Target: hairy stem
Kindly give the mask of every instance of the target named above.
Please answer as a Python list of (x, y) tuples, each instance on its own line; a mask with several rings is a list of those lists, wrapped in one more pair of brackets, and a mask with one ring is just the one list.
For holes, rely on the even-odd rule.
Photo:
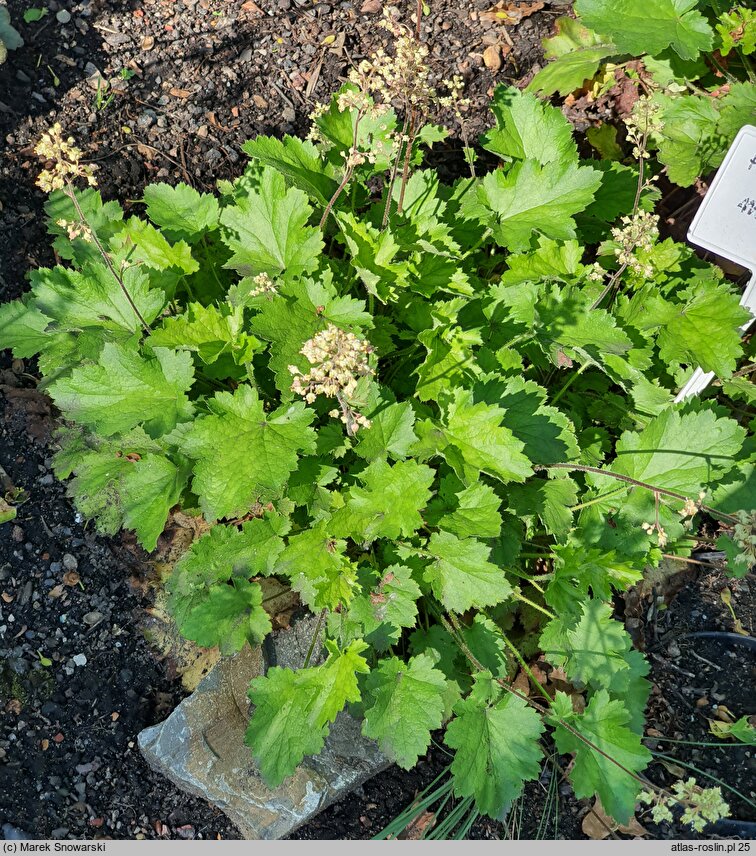
[[(544, 471), (552, 469), (564, 469), (589, 473), (613, 478), (636, 487), (640, 487), (660, 495), (668, 496), (685, 502), (689, 497), (681, 493), (659, 487), (649, 483), (641, 481), (625, 475), (591, 466), (569, 463), (558, 463), (546, 465), (536, 465), (532, 468), (537, 471)], [(727, 514), (709, 506), (701, 504), (699, 508), (724, 520), (727, 520), (735, 524), (739, 522), (738, 518), (731, 514)]]
[(364, 115), (362, 111), (358, 111), (355, 121), (353, 132), (353, 140), (351, 149), (347, 156), (345, 171), (341, 182), (327, 204), (320, 221), (319, 226), (322, 230), (336, 202), (351, 178), (354, 172), (354, 165), (351, 161), (352, 155), (357, 152), (358, 132), (360, 123)]
[(110, 272), (115, 279), (140, 323), (146, 335), (150, 335), (151, 331), (149, 326), (132, 298), (122, 278), (115, 268), (109, 255), (100, 241), (95, 231), (88, 223), (83, 211), (75, 194), (75, 190), (68, 184), (64, 191), (75, 207), (78, 216), (81, 222), (87, 229), (91, 235), (97, 249)]
[[(549, 700), (548, 707), (537, 702), (515, 689), (503, 679), (497, 677), (493, 680), (509, 693), (519, 698), (543, 715), (548, 716), (585, 745), (624, 772), (643, 787), (648, 788), (668, 799), (671, 798), (680, 803), (680, 800), (667, 791), (646, 780), (629, 769), (601, 749), (567, 722), (551, 713)], [(461, 649), (470, 663), (479, 671), (488, 671), (477, 659), (449, 621), (443, 615), (439, 617), (443, 625)], [(459, 625), (454, 618), (455, 624)]]
[(325, 608), (321, 610), (305, 659), (303, 668), (307, 668), (311, 660), (317, 640), (319, 637), (322, 624), (327, 610)]
[(385, 229), (388, 224), (394, 187), (398, 170), (398, 166), (402, 156), (404, 143), (404, 137), (407, 131), (408, 123), (409, 119), (406, 113), (400, 137), (400, 142), (396, 157), (394, 160), (388, 186), (387, 195), (382, 221), (382, 228)]

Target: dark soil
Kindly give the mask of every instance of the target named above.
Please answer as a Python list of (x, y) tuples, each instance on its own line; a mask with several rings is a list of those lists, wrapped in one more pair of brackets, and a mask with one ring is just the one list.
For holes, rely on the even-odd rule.
[[(97, 163), (102, 195), (134, 206), (147, 182), (183, 181), (210, 190), (218, 179), (237, 177), (245, 166), (240, 144), (259, 133), (281, 134), (303, 132), (315, 100), (326, 101), (350, 67), (380, 44), (386, 33), (376, 27), (381, 0), (258, 0), (89, 0), (36, 2), (50, 11), (37, 23), (23, 23), (27, 0), (8, 0), (12, 21), (27, 42), (0, 67), (0, 127), (4, 144), (0, 172), (0, 302), (21, 294), (28, 269), (54, 262), (42, 216), (43, 195), (33, 185), (39, 168), (31, 149), (43, 130), (57, 120), (83, 146), (87, 158)], [(140, 564), (126, 542), (99, 537), (82, 524), (50, 470), (52, 414), (45, 398), (34, 391), (33, 368), (6, 357), (0, 364), (0, 474), (28, 494), (16, 521), (0, 528), (0, 816), (4, 836), (19, 834), (35, 838), (235, 838), (239, 834), (217, 810), (184, 794), (146, 768), (135, 745), (139, 730), (166, 717), (185, 692), (146, 643), (139, 627), (148, 596), (128, 582)], [(731, 626), (712, 577), (696, 579), (660, 618), (649, 640), (656, 685), (649, 724), (668, 737), (704, 740), (712, 708), (695, 706), (702, 695), (740, 715), (749, 712), (747, 658), (676, 638), (684, 631)], [(432, 0), (433, 15), (423, 26), (440, 77), (463, 74), (471, 102), (466, 121), (471, 139), (487, 125), (487, 100), (496, 82), (525, 82), (541, 60), (540, 42), (565, 4), (555, 0), (507, 31), (515, 46), (495, 74), (482, 63), (486, 46), (508, 46), (502, 26), (480, 17), (493, 0)], [(368, 838), (379, 832), (450, 760), (436, 748), (409, 774), (393, 767), (301, 828), (296, 838)], [(747, 795), (753, 791), (753, 756), (745, 750), (707, 750), (659, 742), (658, 747), (731, 783)], [(517, 813), (506, 826), (482, 819), (472, 827), (470, 838), (535, 837), (544, 808), (547, 779), (529, 785)], [(574, 839), (589, 805), (575, 800), (561, 782), (558, 827), (547, 834)], [(749, 630), (753, 614), (752, 582), (732, 587), (734, 609)], [(437, 164), (458, 164), (459, 139), (453, 138), (433, 155)], [(693, 652), (720, 666), (707, 673)], [(673, 774), (657, 764), (653, 773), (666, 783)], [(732, 800), (739, 817), (748, 817), (748, 805)], [(675, 637), (680, 653), (669, 647)]]

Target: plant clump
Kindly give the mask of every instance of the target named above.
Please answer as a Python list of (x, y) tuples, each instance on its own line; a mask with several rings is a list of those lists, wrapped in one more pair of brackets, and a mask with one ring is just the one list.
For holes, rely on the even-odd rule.
[[(152, 551), (173, 512), (203, 517), (200, 531), (167, 580), (171, 612), (185, 637), (230, 654), (272, 632), (261, 583), (270, 576), (290, 586), (319, 620), (325, 658), (293, 670), (274, 667), (252, 682), (248, 744), (271, 787), (292, 775), (303, 758), (320, 752), (337, 713), (350, 707), (363, 718), (362, 730), (405, 769), (413, 766), (442, 726), (452, 758), (450, 792), (496, 818), (539, 776), (548, 752), (572, 755), (567, 775), (578, 797), (596, 797), (618, 825), (629, 822), (642, 791), (651, 788), (657, 807), (680, 801), (694, 826), (724, 810), (707, 791), (650, 787), (644, 731), (649, 666), (614, 612), (614, 599), (668, 557), (688, 561), (704, 514), (729, 558), (727, 573), (743, 577), (753, 564), (753, 348), (739, 333), (748, 316), (736, 285), (685, 245), (660, 233), (658, 176), (687, 184), (714, 163), (675, 131), (675, 111), (694, 111), (698, 138), (726, 146), (749, 117), (739, 83), (721, 97), (679, 90), (677, 63), (657, 60), (668, 48), (689, 63), (715, 46), (715, 13), (703, 2), (672, 27), (665, 4), (642, 2), (651, 37), (640, 39), (631, 16), (613, 15), (606, 0), (577, 0), (582, 30), (562, 20), (561, 31), (591, 42), (577, 78), (561, 38), (528, 92), (498, 86), (491, 99), (492, 125), (479, 141), (498, 167), (446, 183), (423, 159), (450, 131), (427, 121), (435, 107), (460, 103), (459, 83), (450, 81), (440, 96), (416, 34), (388, 18), (396, 52), (369, 59), (315, 116), (310, 138), (258, 136), (243, 146), (251, 161), (236, 182), (219, 182), (218, 194), (162, 183), (147, 186), (136, 215), (101, 197), (83, 153), (55, 126), (39, 144), (49, 230), (60, 264), (30, 271), (30, 293), (0, 307), (0, 344), (22, 359), (37, 356), (41, 383), (65, 418), (53, 466), (82, 513), (106, 533), (129, 529)], [(584, 158), (565, 114), (534, 93), (581, 87), (606, 60), (642, 54), (650, 69), (649, 100), (614, 132), (611, 158)], [(698, 365), (719, 383), (697, 400), (676, 403), (677, 392)]]

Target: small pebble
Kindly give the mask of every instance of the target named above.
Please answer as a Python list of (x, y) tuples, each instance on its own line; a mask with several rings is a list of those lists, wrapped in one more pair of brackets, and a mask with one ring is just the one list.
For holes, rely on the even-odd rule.
[(67, 553), (63, 556), (62, 563), (63, 567), (69, 571), (73, 571), (77, 570), (78, 566), (78, 561), (72, 554)]
[(89, 626), (93, 626), (99, 623), (103, 618), (103, 614), (97, 610), (86, 613), (83, 617), (83, 622)]
[(62, 9), (56, 13), (56, 18), (60, 24), (66, 24), (70, 22), (71, 18), (71, 13), (64, 9)]
[(82, 653), (74, 655), (72, 659), (76, 666), (82, 667), (87, 664), (87, 656)]

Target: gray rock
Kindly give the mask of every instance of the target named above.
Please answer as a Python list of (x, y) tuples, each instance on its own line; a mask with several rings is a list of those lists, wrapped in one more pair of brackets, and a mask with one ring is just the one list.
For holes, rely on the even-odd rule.
[(139, 746), (149, 765), (184, 790), (207, 800), (225, 812), (246, 839), (279, 839), (294, 830), (332, 802), (359, 786), (390, 764), (375, 742), (362, 737), (360, 723), (343, 711), (337, 718), (319, 756), (306, 758), (294, 775), (276, 789), (266, 787), (244, 739), (250, 708), (246, 693), (250, 680), (263, 673), (272, 665), (301, 668), (317, 621), (314, 617), (296, 623), (290, 628), (277, 634), (271, 644), (266, 640), (265, 650), (246, 648), (235, 657), (222, 659), (201, 683), (196, 691), (179, 705), (167, 720), (139, 733)]
[(76, 558), (70, 553), (65, 553), (62, 559), (62, 564), (65, 569), (69, 571), (73, 571), (77, 570), (78, 566), (78, 562)]
[(62, 9), (56, 13), (57, 21), (62, 24), (66, 24), (70, 22), (71, 18), (71, 13), (64, 9)]
[(87, 658), (85, 654), (80, 653), (73, 656), (72, 660), (75, 665), (79, 667), (84, 667), (87, 663)]
[(29, 840), (33, 837), (28, 833), (8, 823), (4, 823), (2, 826), (3, 839), (7, 841), (16, 840)]

